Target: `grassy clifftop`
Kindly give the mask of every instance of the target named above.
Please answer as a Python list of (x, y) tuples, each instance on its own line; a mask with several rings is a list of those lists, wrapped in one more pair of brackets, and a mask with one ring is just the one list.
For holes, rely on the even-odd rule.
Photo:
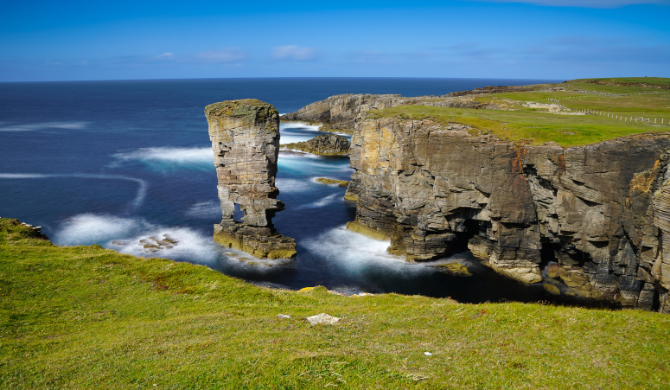
[[(0, 388), (225, 388), (238, 389), (371, 388), (663, 388), (670, 380), (670, 316), (638, 311), (612, 311), (513, 303), (469, 305), (448, 300), (390, 294), (361, 297), (337, 296), (322, 288), (299, 292), (259, 288), (203, 267), (160, 259), (146, 259), (123, 255), (97, 247), (56, 247), (13, 220), (0, 219)], [(311, 326), (301, 318), (324, 312), (341, 318), (339, 324)], [(290, 315), (291, 319), (276, 318), (279, 313)]]
[[(503, 139), (509, 139), (516, 142), (527, 141), (534, 145), (553, 141), (565, 147), (589, 144), (628, 135), (649, 132), (670, 132), (670, 91), (654, 88), (653, 86), (603, 85), (590, 83), (585, 80), (575, 80), (550, 86), (565, 88), (563, 91), (540, 91), (497, 93), (474, 96), (475, 100), (482, 103), (495, 104), (510, 111), (444, 108), (427, 106), (399, 106), (369, 113), (371, 118), (396, 117), (419, 120), (429, 118), (442, 123), (455, 122), (466, 124), (495, 135)], [(546, 109), (528, 106), (530, 102), (544, 104), (558, 104), (567, 109), (560, 113), (551, 113)], [(644, 80), (653, 80), (657, 83), (670, 85), (670, 79), (650, 78), (634, 78)], [(625, 85), (629, 79), (606, 79)], [(596, 112), (596, 114), (578, 115), (566, 115), (585, 112)]]

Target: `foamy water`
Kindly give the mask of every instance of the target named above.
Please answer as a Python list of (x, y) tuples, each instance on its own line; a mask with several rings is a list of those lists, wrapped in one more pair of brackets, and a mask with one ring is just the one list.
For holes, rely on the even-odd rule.
[(112, 155), (117, 160), (110, 166), (114, 167), (127, 162), (138, 162), (144, 164), (153, 169), (160, 170), (183, 168), (205, 170), (214, 170), (212, 147), (188, 148), (164, 147), (152, 147), (150, 148), (143, 148), (127, 152), (122, 152)]

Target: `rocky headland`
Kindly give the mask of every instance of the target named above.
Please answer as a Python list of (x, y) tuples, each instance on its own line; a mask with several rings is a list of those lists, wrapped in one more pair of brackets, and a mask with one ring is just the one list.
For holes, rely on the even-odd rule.
[[(554, 294), (574, 295), (649, 310), (670, 311), (666, 298), (670, 283), (670, 134), (651, 127), (646, 134), (638, 124), (621, 124), (608, 115), (608, 121), (569, 116), (556, 121), (556, 114), (571, 110), (552, 101), (534, 101), (539, 96), (522, 93), (549, 92), (562, 99), (566, 92), (577, 93), (573, 99), (582, 99), (588, 82), (515, 87), (489, 87), (445, 95), (405, 98), (398, 95), (338, 95), (306, 106), (281, 118), (323, 123), (328, 128), (345, 128), (353, 133), (349, 153), (353, 175), (344, 198), (358, 202), (356, 216), (347, 228), (380, 239), (390, 239), (389, 253), (406, 257), (410, 261), (428, 261), (449, 255), (454, 248), (468, 247), (473, 254), (497, 272), (524, 283), (543, 283), (546, 290)], [(522, 111), (511, 116), (464, 113), (450, 108), (508, 111)], [(548, 142), (534, 127), (541, 126), (559, 142)], [(591, 136), (596, 126), (604, 126), (602, 135)], [(619, 104), (622, 93), (610, 99), (610, 104)], [(440, 107), (448, 110), (424, 109), (418, 106)], [(581, 131), (585, 119), (591, 127)], [(614, 138), (610, 134), (631, 134)], [(525, 99), (510, 101), (507, 96)], [(647, 94), (638, 90), (630, 95)], [(592, 92), (600, 100), (604, 95)], [(546, 114), (535, 115), (539, 109)]]
[(332, 96), (324, 100), (310, 104), (293, 113), (286, 114), (281, 117), (281, 121), (300, 121), (323, 124), (321, 131), (336, 131), (348, 133), (353, 133), (355, 125), (355, 118), (359, 114), (373, 110), (381, 110), (387, 108), (405, 105), (425, 105), (441, 107), (474, 108), (484, 108), (486, 104), (477, 102), (471, 97), (428, 96), (412, 97), (403, 97), (398, 94), (345, 94)]
[[(283, 209), (283, 203), (276, 198), (279, 192), (275, 185), (280, 136), (279, 131), (279, 116), (277, 111), (272, 105), (253, 99), (243, 99), (212, 104), (206, 107), (205, 113), (209, 127), (209, 133), (214, 153), (214, 163), (217, 173), (219, 198), (221, 203), (222, 217), (221, 223), (214, 225), (214, 240), (224, 246), (241, 250), (260, 258), (290, 258), (296, 255), (295, 241), (278, 233), (272, 224), (272, 219), (275, 213)], [(236, 204), (245, 213), (241, 221), (233, 220)]]

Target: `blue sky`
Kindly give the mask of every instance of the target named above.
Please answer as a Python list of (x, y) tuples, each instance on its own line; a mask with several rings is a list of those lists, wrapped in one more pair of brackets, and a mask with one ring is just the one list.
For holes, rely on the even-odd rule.
[(245, 77), (458, 77), (567, 79), (585, 77), (642, 76), (670, 77), (670, 0), (561, 0), (365, 1), (342, 0), (337, 2), (299, 1), (125, 1), (25, 1), (4, 1), (0, 8), (0, 81), (35, 81)]

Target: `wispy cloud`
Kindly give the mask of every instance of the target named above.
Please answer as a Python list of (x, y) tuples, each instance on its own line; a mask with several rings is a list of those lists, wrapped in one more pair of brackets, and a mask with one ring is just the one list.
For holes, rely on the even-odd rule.
[(231, 47), (233, 48), (225, 48), (217, 50), (213, 50), (205, 51), (197, 53), (195, 57), (199, 60), (204, 62), (211, 63), (239, 63), (247, 59), (248, 57), (247, 53), (237, 48)]
[(318, 58), (318, 52), (313, 48), (307, 47), (303, 47), (296, 45), (289, 45), (285, 46), (278, 46), (273, 48), (272, 59), (279, 61), (312, 61)]
[(164, 53), (155, 57), (157, 59), (171, 59), (175, 58), (175, 54), (170, 52), (165, 52), (167, 53)]
[(472, 1), (498, 3), (522, 3), (545, 6), (571, 7), (594, 8), (617, 8), (630, 5), (661, 4), (670, 5), (670, 0), (468, 0)]

